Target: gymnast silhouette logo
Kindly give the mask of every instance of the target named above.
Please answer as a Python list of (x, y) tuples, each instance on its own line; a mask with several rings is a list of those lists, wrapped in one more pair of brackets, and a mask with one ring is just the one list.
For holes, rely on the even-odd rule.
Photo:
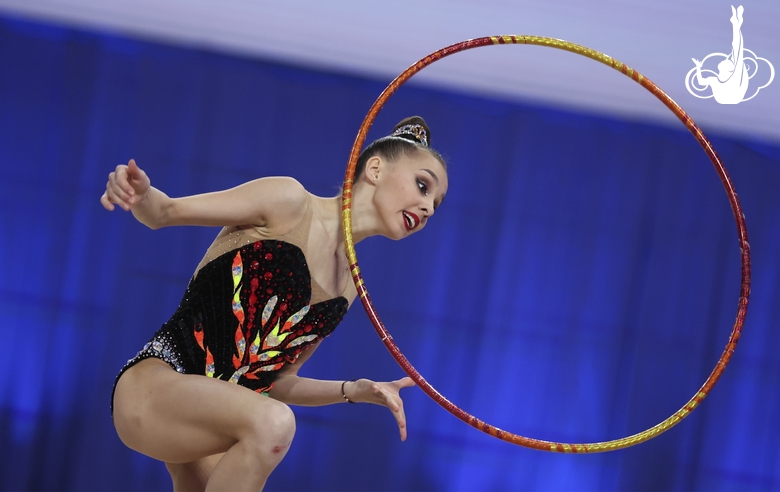
[[(721, 53), (711, 53), (702, 60), (692, 59), (695, 65), (686, 75), (685, 84), (688, 91), (697, 98), (707, 98), (714, 97), (715, 101), (721, 104), (737, 104), (751, 99), (757, 95), (759, 91), (770, 84), (774, 77), (774, 67), (767, 59), (760, 57), (745, 47), (741, 30), (744, 9), (742, 5), (736, 9), (732, 6), (732, 15), (730, 19), (732, 26), (732, 52), (728, 55)], [(749, 83), (759, 72), (760, 62), (764, 62), (768, 68), (768, 79), (763, 85), (757, 86), (761, 79), (766, 80), (766, 74), (753, 83), (755, 90), (747, 97)], [(709, 59), (713, 59), (712, 64), (720, 60), (717, 64), (717, 72), (711, 69), (703, 68)], [(700, 95), (699, 93), (708, 93), (711, 88), (709, 95)], [(760, 72), (765, 74), (766, 70)]]

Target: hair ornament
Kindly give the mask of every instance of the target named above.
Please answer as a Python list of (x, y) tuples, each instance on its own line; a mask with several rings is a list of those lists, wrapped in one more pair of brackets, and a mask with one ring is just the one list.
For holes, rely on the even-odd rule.
[(428, 137), (425, 128), (419, 124), (408, 124), (400, 127), (393, 131), (391, 135), (393, 137), (398, 137), (405, 138), (409, 137), (423, 146), (428, 147)]

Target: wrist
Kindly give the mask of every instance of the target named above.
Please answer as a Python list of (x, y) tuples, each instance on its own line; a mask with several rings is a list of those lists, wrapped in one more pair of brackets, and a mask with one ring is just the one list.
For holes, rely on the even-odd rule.
[[(356, 381), (357, 380), (353, 379), (348, 381), (347, 380), (343, 381), (341, 385), (341, 394), (344, 401), (354, 404), (357, 401), (354, 399), (354, 395), (353, 393), (353, 398), (350, 398), (347, 394), (347, 387), (348, 383), (355, 383)], [(353, 386), (355, 385), (351, 385), (349, 386)]]

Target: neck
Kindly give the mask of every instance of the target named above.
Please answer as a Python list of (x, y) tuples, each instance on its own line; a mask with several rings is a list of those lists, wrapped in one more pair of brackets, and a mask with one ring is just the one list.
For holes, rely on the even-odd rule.
[[(381, 235), (380, 222), (372, 203), (375, 187), (358, 182), (353, 188), (352, 193), (352, 204), (351, 208), (352, 214), (352, 231), (353, 239), (355, 244), (370, 236)], [(341, 196), (338, 197), (339, 211), (339, 222), (341, 225)], [(340, 226), (339, 232), (342, 243), (344, 239), (343, 229)]]
[[(353, 189), (352, 214), (352, 234), (354, 245), (368, 237), (378, 234), (377, 228), (372, 226), (376, 221), (365, 211), (370, 210), (370, 204), (371, 196), (362, 189), (367, 187), (357, 187)], [(323, 224), (331, 236), (336, 238), (337, 244), (337, 252), (346, 253), (346, 248), (344, 242), (344, 232), (342, 224), (342, 196), (339, 195), (334, 197), (323, 199), (325, 210), (322, 219)]]

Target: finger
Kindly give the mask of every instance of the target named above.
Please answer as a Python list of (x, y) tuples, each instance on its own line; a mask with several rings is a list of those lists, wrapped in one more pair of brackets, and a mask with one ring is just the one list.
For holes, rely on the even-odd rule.
[(399, 428), (400, 436), (402, 441), (405, 441), (407, 436), (406, 421), (405, 414), (402, 405), (398, 405), (398, 411), (394, 412)]
[(126, 210), (130, 210), (131, 204), (127, 195), (118, 185), (110, 180), (106, 186), (106, 196), (109, 202), (114, 203)]
[(102, 204), (104, 208), (110, 211), (112, 211), (116, 208), (114, 206), (108, 199), (106, 192), (104, 192), (104, 193), (100, 198), (100, 203)]
[[(127, 166), (128, 174), (128, 180), (131, 184), (141, 182), (142, 178), (145, 173), (138, 166), (134, 159), (130, 159)], [(133, 188), (133, 194), (135, 191)]]
[(135, 192), (131, 185), (129, 181), (130, 177), (128, 174), (128, 167), (123, 165), (118, 165), (115, 171), (115, 180), (117, 184), (127, 195), (132, 196)]
[(123, 200), (115, 194), (113, 189), (110, 188), (106, 190), (106, 194), (109, 201), (118, 205), (126, 211), (130, 211), (130, 206)]
[[(107, 185), (107, 191), (111, 192), (115, 196), (119, 198), (123, 202), (129, 202), (131, 195), (128, 194), (125, 189), (120, 182), (120, 178), (117, 173), (112, 173), (109, 177), (109, 181)], [(110, 195), (109, 198), (113, 198)], [(116, 203), (113, 199), (114, 203)]]

